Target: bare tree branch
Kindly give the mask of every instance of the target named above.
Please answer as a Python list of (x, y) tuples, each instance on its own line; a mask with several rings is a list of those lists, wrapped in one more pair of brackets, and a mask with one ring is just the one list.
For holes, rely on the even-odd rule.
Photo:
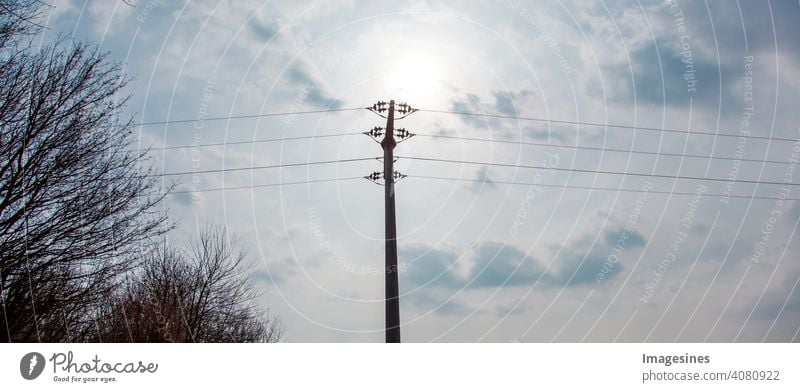
[(0, 298), (3, 306), (0, 321), (0, 341), (82, 341), (97, 335), (91, 311), (113, 294), (121, 277), (136, 267), (141, 260), (130, 255), (146, 254), (160, 236), (171, 228), (165, 215), (154, 208), (162, 197), (140, 196), (156, 194), (159, 186), (142, 154), (127, 151), (131, 136), (132, 120), (119, 119), (128, 98), (118, 99), (127, 82), (119, 66), (86, 45), (70, 46), (57, 42), (34, 53), (24, 42), (31, 29), (20, 17), (33, 17), (37, 11), (36, 2), (16, 2), (0, 0), (0, 158)]
[(228, 238), (223, 228), (207, 227), (188, 252), (182, 252), (176, 248), (166, 246), (156, 249), (146, 258), (143, 267), (125, 289), (103, 313), (101, 321), (103, 328), (102, 341), (163, 342), (276, 342), (280, 340), (283, 330), (280, 320), (263, 311), (254, 302), (256, 295), (246, 264), (246, 256), (236, 236)]

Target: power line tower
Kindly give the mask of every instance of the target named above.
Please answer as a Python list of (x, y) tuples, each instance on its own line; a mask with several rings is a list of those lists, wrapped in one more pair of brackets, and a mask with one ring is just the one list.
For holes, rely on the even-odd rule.
[[(394, 156), (393, 151), (397, 144), (415, 135), (402, 128), (394, 130), (395, 112), (401, 115), (398, 119), (404, 118), (417, 110), (404, 103), (396, 105), (394, 100), (390, 100), (386, 109), (387, 102), (380, 101), (367, 109), (387, 119), (386, 128), (377, 127), (365, 133), (376, 141), (383, 136), (379, 143), (382, 147), (384, 153), (383, 162), (383, 173), (375, 172), (365, 178), (379, 184), (379, 180), (383, 180), (385, 200), (385, 338), (387, 343), (397, 343), (401, 342), (400, 333), (399, 294), (397, 252), (395, 202), (395, 186), (396, 182), (406, 176), (394, 170)], [(388, 111), (387, 116), (382, 114)]]

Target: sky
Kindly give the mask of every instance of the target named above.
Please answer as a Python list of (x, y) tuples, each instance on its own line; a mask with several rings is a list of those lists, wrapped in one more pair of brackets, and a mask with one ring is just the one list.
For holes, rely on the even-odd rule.
[[(402, 338), (410, 342), (787, 342), (800, 340), (800, 244), (796, 231), (800, 217), (797, 169), (800, 147), (800, 54), (798, 1), (421, 1), (129, 1), (51, 0), (45, 10), (46, 38), (95, 43), (131, 77), (126, 115), (142, 125), (134, 128), (133, 148), (151, 148), (149, 160), (160, 174), (243, 168), (239, 170), (164, 177), (163, 186), (178, 182), (161, 207), (180, 225), (168, 238), (176, 244), (189, 243), (206, 224), (223, 225), (240, 236), (249, 253), (259, 304), (283, 320), (288, 342), (383, 342), (384, 286), (383, 189), (360, 177), (382, 169), (378, 158), (382, 148), (363, 133), (386, 122), (363, 107), (393, 99), (420, 109), (395, 124), (417, 135), (397, 146), (395, 168), (407, 176), (396, 184)], [(341, 162), (273, 168), (246, 168), (316, 161)], [(318, 110), (324, 113), (261, 117), (252, 115)], [(163, 150), (159, 147), (216, 145)]]

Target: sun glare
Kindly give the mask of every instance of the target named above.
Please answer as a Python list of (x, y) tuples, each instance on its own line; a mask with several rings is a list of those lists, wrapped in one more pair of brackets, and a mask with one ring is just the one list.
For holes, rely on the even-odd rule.
[(440, 64), (429, 56), (409, 56), (391, 66), (384, 79), (384, 84), (387, 92), (398, 99), (417, 106), (431, 103), (443, 94), (445, 74)]

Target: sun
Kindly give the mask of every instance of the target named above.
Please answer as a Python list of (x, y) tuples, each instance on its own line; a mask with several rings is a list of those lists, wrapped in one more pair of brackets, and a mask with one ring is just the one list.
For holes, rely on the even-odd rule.
[(407, 102), (415, 106), (430, 104), (443, 94), (444, 82), (446, 76), (440, 63), (431, 56), (413, 55), (401, 58), (395, 63), (391, 65), (384, 75), (384, 85), (388, 94), (400, 101)]

